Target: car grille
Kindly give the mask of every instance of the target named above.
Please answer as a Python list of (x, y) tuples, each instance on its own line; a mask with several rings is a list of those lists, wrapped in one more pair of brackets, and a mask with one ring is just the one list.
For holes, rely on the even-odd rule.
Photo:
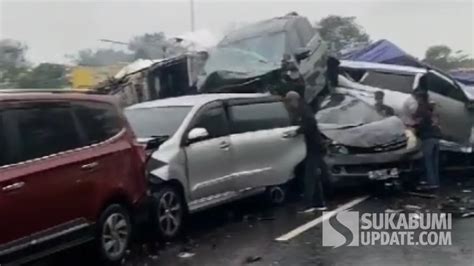
[(350, 154), (359, 154), (374, 153), (378, 153), (391, 151), (398, 150), (404, 148), (406, 148), (407, 144), (407, 138), (404, 136), (394, 141), (389, 143), (371, 147), (366, 148), (356, 147), (348, 147)]

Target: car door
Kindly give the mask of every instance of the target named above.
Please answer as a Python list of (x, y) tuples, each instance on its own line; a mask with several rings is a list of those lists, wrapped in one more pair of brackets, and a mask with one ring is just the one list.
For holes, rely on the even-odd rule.
[(184, 145), (187, 160), (188, 176), (188, 184), (191, 198), (194, 200), (212, 196), (221, 195), (234, 189), (232, 180), (234, 170), (232, 156), (233, 148), (230, 142), (228, 127), (228, 120), (222, 102), (214, 102), (204, 106), (197, 112), (189, 126), (187, 132), (195, 128), (203, 128), (207, 130), (209, 134), (207, 137), (191, 142), (186, 139)]
[(430, 98), (435, 104), (435, 110), (439, 117), (439, 121), (443, 135), (445, 139), (451, 140), (463, 143), (469, 141), (472, 127), (471, 122), (470, 113), (466, 106), (467, 98), (462, 90), (450, 79), (434, 71), (427, 72), (427, 76), (428, 87), (430, 91)]
[[(103, 204), (117, 193), (123, 193), (126, 191), (131, 191), (130, 195), (141, 195), (137, 192), (143, 187), (140, 171), (141, 163), (137, 160), (138, 158), (133, 146), (126, 135), (126, 131), (116, 108), (113, 104), (105, 102), (83, 101), (78, 101), (72, 104), (75, 116), (76, 117), (84, 135), (86, 145), (81, 152), (83, 162), (81, 166), (81, 176), (77, 181), (78, 188), (83, 192), (81, 201), (82, 209), (81, 216), (87, 218), (87, 220), (92, 221), (98, 216)], [(129, 198), (132, 202), (137, 198)]]
[(233, 148), (235, 171), (235, 185), (237, 190), (245, 189), (251, 187), (261, 187), (285, 183), (294, 176), (294, 170), (297, 164), (301, 162), (305, 156), (305, 145), (302, 136), (296, 136), (295, 134), (297, 127), (290, 125), (289, 115), (283, 103), (279, 101), (271, 101), (257, 102), (237, 101), (230, 104), (229, 109), (229, 113), (231, 121), (231, 133), (230, 140)]
[(12, 103), (3, 111), (5, 131), (8, 136), (9, 164), (0, 169), (0, 209), (2, 216), (0, 223), (2, 230), (1, 238), (4, 243), (18, 239), (25, 241), (36, 240), (38, 245), (49, 236), (64, 233), (65, 229), (80, 228), (81, 223), (80, 218), (82, 191), (78, 190), (76, 181), (79, 177), (81, 164), (77, 157), (77, 149), (83, 145), (68, 103), (56, 102), (42, 102), (40, 103)]

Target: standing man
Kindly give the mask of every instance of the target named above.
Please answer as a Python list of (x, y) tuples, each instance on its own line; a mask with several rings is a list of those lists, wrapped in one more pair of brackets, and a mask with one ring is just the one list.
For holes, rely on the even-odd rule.
[(394, 116), (395, 114), (394, 109), (384, 104), (384, 97), (385, 95), (383, 91), (377, 91), (374, 93), (375, 103), (375, 108), (378, 113), (383, 116), (386, 117)]
[(297, 131), (298, 134), (303, 134), (306, 142), (307, 155), (305, 161), (304, 186), (304, 194), (305, 208), (301, 211), (304, 213), (310, 213), (319, 210), (327, 210), (326, 206), (322, 184), (322, 178), (328, 178), (327, 168), (324, 159), (325, 149), (321, 139), (321, 134), (318, 128), (314, 115), (309, 106), (306, 105), (300, 95), (294, 91), (289, 91), (286, 95), (285, 99), (294, 125), (298, 125), (299, 127)]
[(420, 182), (419, 190), (431, 190), (439, 188), (439, 138), (441, 138), (441, 133), (435, 113), (435, 103), (430, 102), (427, 88), (422, 86), (421, 81), (414, 95), (418, 105), (414, 117), (415, 126), (414, 126), (417, 137), (422, 141), (422, 148), (424, 160), (426, 177)]

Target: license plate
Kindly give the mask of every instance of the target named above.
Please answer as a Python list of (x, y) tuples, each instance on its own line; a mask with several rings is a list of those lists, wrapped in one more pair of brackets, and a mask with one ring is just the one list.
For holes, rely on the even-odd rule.
[(371, 171), (368, 172), (369, 179), (374, 180), (384, 180), (393, 178), (397, 178), (399, 177), (399, 173), (398, 168), (392, 168), (388, 169), (383, 169)]

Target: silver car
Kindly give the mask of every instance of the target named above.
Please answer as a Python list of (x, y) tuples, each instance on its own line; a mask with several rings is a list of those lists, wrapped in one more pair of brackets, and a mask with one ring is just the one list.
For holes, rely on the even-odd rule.
[(369, 96), (368, 101), (373, 103), (373, 92), (377, 90), (384, 90), (386, 104), (394, 108), (398, 115), (402, 115), (402, 107), (409, 95), (418, 85), (421, 76), (426, 74), (430, 91), (430, 96), (436, 104), (437, 113), (439, 114), (440, 122), (444, 140), (453, 141), (463, 144), (469, 143), (472, 135), (472, 127), (474, 119), (474, 111), (473, 106), (474, 98), (463, 85), (439, 71), (432, 69), (362, 62), (348, 61), (342, 60), (340, 67), (343, 73), (349, 74), (352, 79), (359, 83), (354, 83), (347, 80), (340, 80), (340, 85)]
[(147, 144), (149, 148), (157, 148), (151, 154), (148, 164), (149, 178), (154, 201), (154, 214), (157, 232), (160, 236), (166, 239), (172, 238), (178, 234), (183, 223), (184, 215), (202, 210), (231, 201), (263, 192), (268, 188), (287, 183), (294, 175), (294, 168), (306, 157), (303, 137), (295, 135), (296, 127), (290, 125), (289, 115), (283, 103), (277, 98), (264, 94), (203, 94), (171, 98), (142, 103), (126, 108), (125, 113), (139, 140)]

